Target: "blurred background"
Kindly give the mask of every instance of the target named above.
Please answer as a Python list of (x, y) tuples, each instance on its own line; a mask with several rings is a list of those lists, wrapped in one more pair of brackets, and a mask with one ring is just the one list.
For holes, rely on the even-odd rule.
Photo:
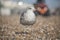
[[(54, 13), (56, 9), (57, 10), (57, 9), (60, 9), (60, 5), (59, 4), (60, 4), (60, 0), (0, 0), (0, 3), (2, 5), (2, 7), (0, 7), (2, 11), (3, 10), (3, 8), (8, 8), (8, 9), (13, 10), (15, 9), (15, 11), (19, 9), (20, 10), (21, 8), (24, 9), (24, 8), (27, 8), (28, 6), (31, 6), (32, 4), (35, 4), (38, 3), (40, 1), (40, 2), (44, 2), (48, 7), (51, 13)], [(22, 3), (19, 5), (19, 2)], [(9, 3), (7, 4), (7, 3)], [(23, 5), (22, 5), (23, 4)], [(22, 7), (23, 7), (23, 8)]]

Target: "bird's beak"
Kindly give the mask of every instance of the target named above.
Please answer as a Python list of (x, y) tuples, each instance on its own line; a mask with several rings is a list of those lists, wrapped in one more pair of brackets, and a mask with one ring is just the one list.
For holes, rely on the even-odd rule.
[(35, 13), (36, 10), (37, 9), (33, 10)]

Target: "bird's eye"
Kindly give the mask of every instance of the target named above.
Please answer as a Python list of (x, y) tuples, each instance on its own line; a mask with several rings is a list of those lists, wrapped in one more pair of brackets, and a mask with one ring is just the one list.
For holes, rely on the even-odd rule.
[(32, 8), (27, 8), (30, 9)]

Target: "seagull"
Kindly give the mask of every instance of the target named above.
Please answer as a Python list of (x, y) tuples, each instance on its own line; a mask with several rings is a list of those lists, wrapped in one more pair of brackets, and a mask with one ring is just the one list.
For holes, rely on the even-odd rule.
[(20, 21), (21, 24), (26, 25), (33, 25), (36, 21), (36, 17), (34, 13), (35, 9), (34, 7), (28, 7), (26, 11), (25, 12), (21, 14)]

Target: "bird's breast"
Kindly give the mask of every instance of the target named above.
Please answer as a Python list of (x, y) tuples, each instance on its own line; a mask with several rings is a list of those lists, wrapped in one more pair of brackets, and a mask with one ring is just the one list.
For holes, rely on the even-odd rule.
[(30, 21), (34, 21), (35, 19), (35, 14), (33, 12), (30, 12), (26, 13), (24, 17), (26, 19), (24, 20)]

